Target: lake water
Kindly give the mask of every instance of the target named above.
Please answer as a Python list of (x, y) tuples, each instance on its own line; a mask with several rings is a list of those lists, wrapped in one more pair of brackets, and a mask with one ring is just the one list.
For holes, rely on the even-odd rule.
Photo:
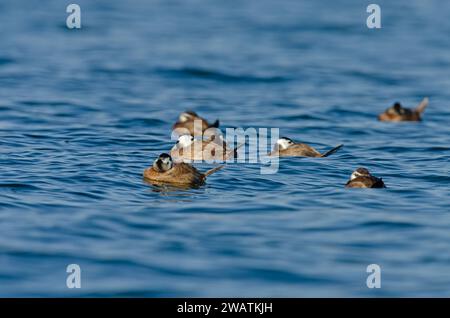
[[(82, 30), (66, 29), (66, 2), (2, 0), (0, 10), (0, 296), (384, 296), (450, 296), (450, 17), (450, 2), (438, 1), (377, 1), (382, 11), (382, 29), (367, 29), (366, 1), (236, 1), (146, 1), (76, 0), (82, 11)], [(323, 151), (343, 142), (344, 148), (327, 159), (295, 158), (281, 160), (278, 174), (262, 175), (258, 164), (228, 164), (225, 169), (209, 177), (206, 186), (191, 190), (159, 191), (143, 182), (142, 173), (160, 153), (172, 148), (171, 127), (180, 112), (191, 108), (210, 120), (220, 119), (222, 127), (279, 127), (281, 135), (313, 145)], [(422, 122), (395, 124), (377, 122), (377, 115), (398, 100), (412, 108), (426, 95), (431, 99)], [(348, 190), (343, 188), (352, 171), (362, 165), (384, 180), (388, 189)], [(77, 263), (81, 268), (81, 289), (66, 288), (66, 266)], [(366, 266), (377, 263), (381, 268), (381, 289), (370, 289), (366, 285)], [(200, 164), (199, 169), (206, 170), (212, 165)]]

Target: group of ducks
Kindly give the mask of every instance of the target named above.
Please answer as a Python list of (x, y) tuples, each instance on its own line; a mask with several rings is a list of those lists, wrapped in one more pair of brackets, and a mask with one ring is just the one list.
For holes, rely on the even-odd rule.
[[(227, 146), (219, 129), (219, 121), (217, 120), (212, 124), (192, 111), (187, 111), (180, 114), (178, 121), (173, 126), (173, 130), (179, 137), (169, 154), (163, 153), (154, 161), (153, 165), (144, 171), (144, 178), (154, 185), (167, 185), (186, 187), (195, 187), (204, 184), (208, 176), (223, 168), (223, 165), (219, 166), (202, 173), (189, 163), (198, 160), (225, 160), (237, 157), (237, 151), (239, 147), (232, 149)], [(267, 156), (290, 157), (326, 157), (334, 153), (344, 145), (339, 145), (324, 153), (320, 152), (308, 145), (301, 143), (297, 143), (286, 137), (281, 137), (276, 143), (273, 150)], [(378, 116), (378, 120), (395, 122), (406, 121), (421, 121), (421, 116), (428, 104), (428, 98), (424, 98), (420, 104), (414, 109), (404, 108), (400, 103), (396, 103)], [(386, 188), (382, 179), (374, 176), (365, 168), (357, 168), (351, 175), (345, 187), (350, 188)]]

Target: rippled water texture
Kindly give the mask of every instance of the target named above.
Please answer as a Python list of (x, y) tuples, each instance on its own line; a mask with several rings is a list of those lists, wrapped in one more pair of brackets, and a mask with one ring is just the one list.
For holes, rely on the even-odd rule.
[[(234, 1), (105, 1), (76, 0), (82, 9), (82, 30), (67, 30), (64, 1), (1, 1), (0, 10), (0, 296), (450, 296), (450, 182), (449, 169), (450, 147), (450, 4), (443, 1), (376, 1), (382, 7), (382, 30), (369, 30), (366, 26), (366, 1)], [(206, 186), (191, 190), (161, 191), (143, 183), (142, 172), (158, 154), (171, 148), (170, 127), (184, 109), (194, 109), (212, 121), (219, 117), (223, 127), (280, 127), (280, 134), (324, 150), (343, 142), (344, 148), (327, 159), (302, 158), (282, 159), (279, 173), (261, 176), (258, 164), (231, 164), (208, 179)], [(398, 100), (412, 108), (426, 95), (431, 99), (422, 123), (391, 124), (378, 122), (375, 116)], [(363, 165), (386, 182), (388, 189), (348, 191), (342, 188), (353, 170)], [(382, 289), (375, 290), (366, 288), (366, 266), (373, 263), (382, 266)], [(82, 266), (82, 289), (66, 288), (66, 266), (73, 263)], [(212, 166), (203, 164), (198, 167), (204, 171)]]

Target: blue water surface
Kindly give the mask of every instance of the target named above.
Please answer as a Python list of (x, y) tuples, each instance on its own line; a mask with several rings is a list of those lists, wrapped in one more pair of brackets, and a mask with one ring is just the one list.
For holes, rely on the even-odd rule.
[[(1, 0), (0, 13), (0, 296), (366, 296), (450, 296), (450, 5), (449, 1), (378, 0), (382, 13), (382, 29), (367, 29), (367, 1), (231, 0), (178, 0), (76, 1), (82, 9), (82, 30), (69, 30), (66, 26), (66, 1)], [(258, 164), (231, 164), (208, 179), (206, 186), (189, 190), (161, 191), (143, 182), (142, 173), (158, 154), (172, 148), (171, 127), (180, 112), (191, 108), (211, 120), (220, 119), (223, 127), (278, 127), (281, 134), (324, 150), (343, 142), (344, 148), (327, 159), (301, 158), (282, 159), (278, 174), (262, 175)], [(376, 115), (398, 100), (411, 108), (427, 95), (431, 100), (422, 122), (395, 124), (377, 122)], [(388, 189), (348, 190), (342, 188), (353, 170), (362, 165), (386, 182)], [(366, 288), (367, 265), (378, 264), (383, 272), (381, 289)], [(66, 266), (80, 264), (82, 284), (80, 289), (66, 288)], [(200, 164), (198, 169), (206, 170), (212, 165)]]

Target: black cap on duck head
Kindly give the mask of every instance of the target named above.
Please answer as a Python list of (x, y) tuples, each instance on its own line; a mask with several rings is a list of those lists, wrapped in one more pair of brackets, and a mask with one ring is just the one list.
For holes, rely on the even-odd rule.
[(282, 137), (279, 139), (287, 140), (285, 141), (293, 142), (293, 140), (287, 137)]
[(153, 166), (154, 169), (160, 172), (162, 172), (170, 170), (173, 166), (173, 161), (170, 155), (166, 153), (161, 153), (158, 158), (154, 161)]
[(277, 140), (275, 147), (277, 149), (286, 149), (290, 146), (294, 144), (294, 143), (290, 138), (286, 137), (281, 137), (281, 138)]
[(370, 172), (365, 168), (359, 167), (353, 172), (350, 179), (352, 180), (358, 177), (366, 177), (371, 176)]
[(401, 106), (400, 102), (396, 102), (395, 104), (394, 102), (393, 108), (396, 110), (400, 110), (402, 108), (402, 104)]
[(403, 108), (401, 104), (399, 102), (395, 102), (397, 103), (393, 103), (395, 104), (387, 110), (388, 113), (397, 114), (401, 114), (403, 112)]

